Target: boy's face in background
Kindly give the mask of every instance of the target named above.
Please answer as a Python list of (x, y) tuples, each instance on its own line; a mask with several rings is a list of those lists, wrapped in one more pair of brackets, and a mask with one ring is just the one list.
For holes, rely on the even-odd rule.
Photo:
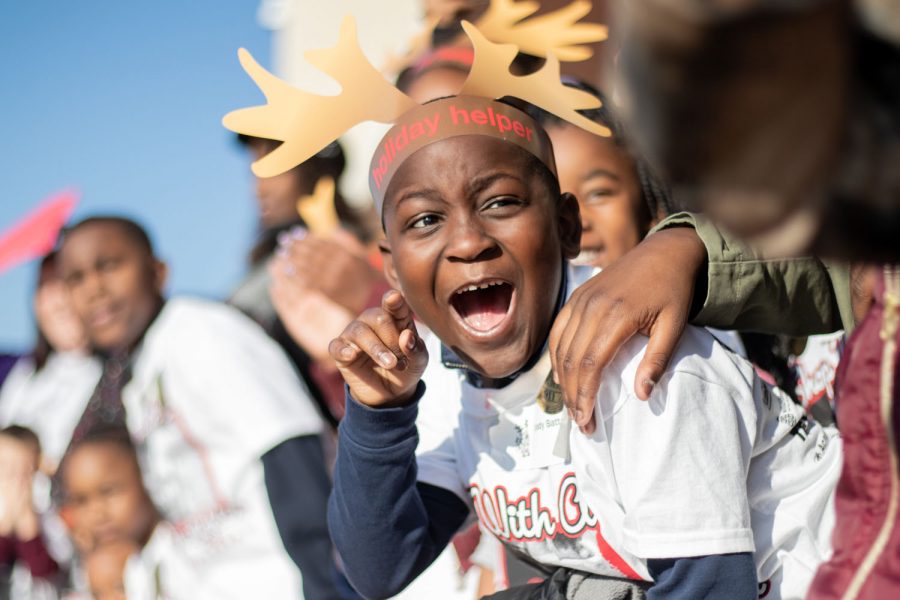
[(520, 369), (544, 340), (549, 330), (562, 274), (562, 258), (574, 256), (578, 250), (579, 227), (576, 202), (570, 195), (561, 199), (552, 194), (530, 155), (512, 144), (484, 136), (459, 136), (430, 144), (408, 158), (393, 177), (385, 199), (383, 215), (390, 252), (387, 262), (389, 272), (392, 267), (404, 294), (417, 316), (476, 370), (491, 378), (504, 377)]
[(60, 270), (71, 297), (73, 308), (81, 321), (93, 346), (104, 351), (130, 349), (139, 339), (159, 309), (165, 277), (165, 267), (151, 255), (138, 241), (131, 239), (123, 229), (115, 224), (98, 223), (86, 225), (72, 232), (65, 238), (60, 253)]
[(575, 195), (578, 201), (582, 220), (581, 252), (574, 263), (605, 268), (639, 243), (651, 226), (643, 207), (643, 202), (634, 163), (630, 156), (612, 141), (567, 124), (548, 126), (547, 131), (553, 144), (561, 190)]
[(133, 455), (123, 447), (111, 442), (85, 444), (70, 455), (64, 464), (63, 481), (65, 487), (66, 507), (74, 531), (93, 548), (112, 543), (128, 542), (140, 545), (147, 540), (156, 523), (156, 512), (143, 485), (138, 465)]
[[(302, 166), (276, 176), (264, 178), (255, 176), (256, 186), (256, 195), (260, 225), (265, 229), (272, 229), (296, 222), (299, 219), (296, 206), (297, 202), (310, 186), (303, 181)], [(254, 161), (261, 158), (269, 153), (277, 147), (280, 143), (269, 140), (254, 140), (248, 146)]]

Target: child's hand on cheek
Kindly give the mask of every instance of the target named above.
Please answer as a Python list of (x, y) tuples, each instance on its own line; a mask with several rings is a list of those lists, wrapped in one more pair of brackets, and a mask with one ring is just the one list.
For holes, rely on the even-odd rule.
[(418, 336), (411, 311), (402, 294), (395, 289), (385, 294), (380, 308), (368, 309), (349, 325), (340, 336), (331, 342), (329, 350), (348, 386), (353, 397), (359, 402), (372, 407), (387, 407), (405, 405), (414, 395), (417, 385), (427, 365), (428, 355), (424, 342)]

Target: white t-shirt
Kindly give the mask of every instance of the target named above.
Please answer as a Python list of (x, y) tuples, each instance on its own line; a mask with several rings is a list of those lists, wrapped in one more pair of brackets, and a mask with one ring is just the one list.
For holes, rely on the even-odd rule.
[(15, 365), (0, 389), (0, 426), (19, 425), (27, 427), (36, 433), (41, 443), (43, 458), (57, 466), (68, 446), (75, 428), (99, 380), (102, 368), (99, 360), (91, 356), (72, 353), (51, 353), (43, 368), (35, 373), (32, 358), (21, 358)]
[[(54, 470), (58, 467), (70, 442), (72, 435), (99, 380), (102, 369), (100, 361), (93, 356), (74, 353), (50, 353), (43, 368), (35, 373), (33, 360), (28, 356), (16, 362), (0, 390), (0, 427), (19, 425), (31, 429), (37, 436), (41, 444), (42, 462)], [(74, 551), (67, 528), (52, 505), (50, 479), (40, 471), (36, 476), (33, 491), (34, 507), (41, 516), (42, 531), (48, 551), (59, 564), (68, 564), (72, 559)], [(30, 589), (22, 597), (40, 597), (37, 591)], [(15, 572), (23, 573), (30, 579), (28, 569)], [(35, 585), (43, 585), (39, 580)]]
[(845, 342), (845, 336), (843, 330), (835, 333), (809, 336), (806, 342), (804, 349), (799, 355), (791, 357), (788, 365), (797, 373), (796, 396), (808, 410), (822, 398), (826, 398), (833, 409), (835, 397), (834, 385), (836, 373)]
[(323, 424), (305, 388), (282, 350), (252, 321), (233, 308), (219, 303), (184, 298), (170, 300), (147, 332), (133, 366), (133, 377), (123, 391), (129, 429), (137, 444), (144, 478), (150, 495), (172, 527), (179, 564), (173, 573), (189, 573), (189, 578), (166, 592), (173, 598), (302, 598), (301, 575), (283, 548), (268, 499), (260, 457), (281, 442), (297, 436), (322, 433)]
[(466, 382), (462, 373), (442, 366), (438, 340), (429, 340), (430, 363), (424, 377), (428, 389), (419, 404), (418, 480), (450, 490), (474, 507), (484, 529), (543, 564), (567, 567), (596, 574), (650, 580), (646, 560), (755, 551), (758, 581), (767, 598), (803, 598), (818, 565), (830, 556), (830, 536), (833, 525), (833, 493), (841, 468), (841, 447), (835, 430), (826, 430), (802, 420), (803, 410), (780, 391), (761, 382), (751, 364), (721, 347), (706, 330), (688, 327), (667, 370), (646, 403), (633, 396), (631, 385), (647, 339), (638, 335), (625, 345), (606, 369), (597, 400), (597, 431), (588, 438), (569, 422), (565, 412), (545, 414), (535, 399), (551, 370), (548, 355), (504, 389), (479, 389)]

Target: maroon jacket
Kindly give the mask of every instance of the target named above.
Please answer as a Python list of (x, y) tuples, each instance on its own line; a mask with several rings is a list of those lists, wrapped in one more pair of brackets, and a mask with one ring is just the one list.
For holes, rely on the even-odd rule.
[(58, 570), (58, 565), (48, 553), (42, 537), (38, 535), (33, 540), (22, 541), (8, 537), (0, 537), (0, 564), (12, 566), (18, 560), (23, 561), (28, 567), (33, 578), (46, 578), (56, 574)]
[(833, 537), (834, 557), (819, 569), (808, 596), (812, 600), (841, 599), (880, 600), (900, 597), (900, 467), (898, 463), (898, 441), (900, 437), (900, 348), (900, 271), (880, 277), (876, 291), (875, 304), (853, 334), (845, 350), (838, 376), (837, 405), (844, 450), (844, 465), (836, 496), (837, 523)]

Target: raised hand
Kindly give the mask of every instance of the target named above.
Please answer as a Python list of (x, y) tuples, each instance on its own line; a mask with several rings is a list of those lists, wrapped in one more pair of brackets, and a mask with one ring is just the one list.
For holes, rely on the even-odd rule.
[(650, 336), (646, 351), (636, 372), (634, 392), (642, 400), (648, 399), (653, 387), (665, 370), (687, 322), (692, 301), (696, 276), (706, 259), (706, 250), (693, 228), (674, 228), (655, 233), (576, 290), (558, 316), (550, 333), (550, 351), (555, 377), (562, 388), (566, 404), (575, 421), (585, 433), (593, 433), (595, 426), (593, 411), (603, 369), (614, 357), (622, 345), (638, 332)]
[(359, 402), (372, 407), (404, 406), (412, 397), (428, 362), (428, 354), (423, 341), (418, 335), (411, 311), (402, 294), (396, 290), (390, 290), (383, 298), (381, 307), (368, 309), (349, 325), (340, 336), (330, 342), (329, 351), (348, 386), (353, 397)]

